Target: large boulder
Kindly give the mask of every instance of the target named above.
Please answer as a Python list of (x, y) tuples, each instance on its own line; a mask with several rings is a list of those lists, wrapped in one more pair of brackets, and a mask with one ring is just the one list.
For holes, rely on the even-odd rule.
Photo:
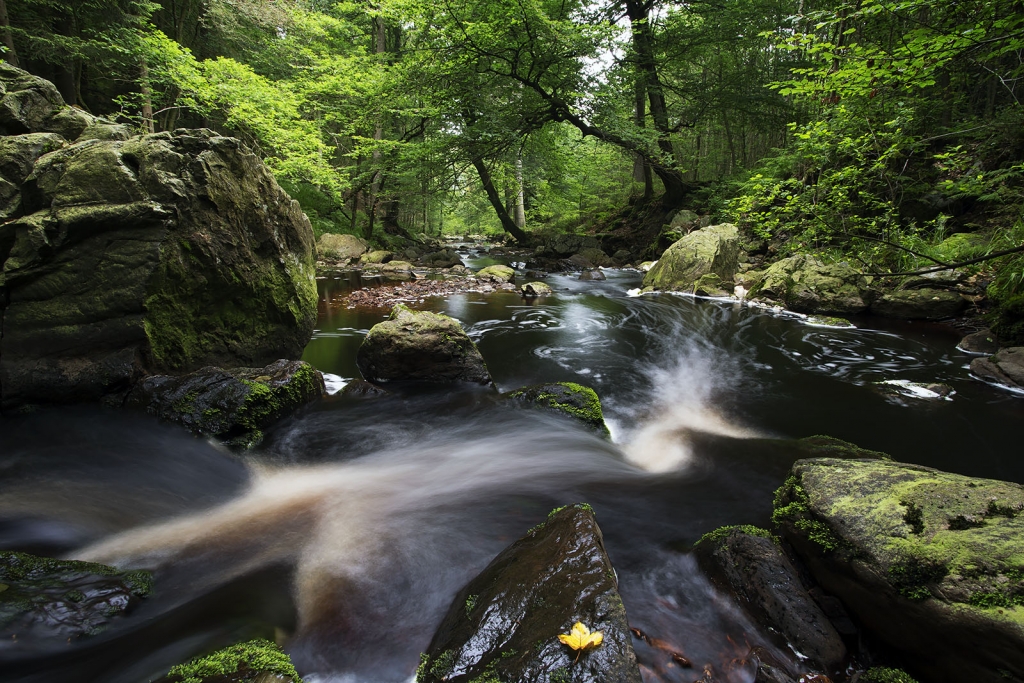
[(662, 290), (689, 290), (704, 276), (714, 274), (723, 282), (731, 282), (739, 266), (740, 241), (737, 226), (730, 224), (721, 224), (704, 228), (685, 235), (670, 247), (644, 277), (642, 286)]
[(866, 278), (846, 263), (827, 264), (811, 255), (799, 254), (776, 262), (767, 269), (759, 282), (752, 287), (749, 298), (762, 298), (782, 304), (790, 310), (806, 313), (825, 313), (841, 315), (855, 314), (867, 310), (870, 300), (869, 284)]
[(938, 289), (919, 288), (893, 291), (884, 293), (871, 304), (870, 313), (881, 316), (908, 319), (938, 320), (955, 316), (967, 306), (967, 300), (957, 292)]
[(357, 351), (357, 364), (365, 379), (372, 381), (415, 380), (430, 382), (445, 382), (460, 381), (489, 384), (491, 379), (479, 350), (463, 330), (458, 321), (446, 315), (422, 311), (414, 311), (399, 303), (393, 310), (389, 319), (372, 327)]
[(264, 430), (280, 418), (325, 395), (324, 379), (320, 372), (307, 363), (282, 359), (263, 368), (243, 368), (225, 369), (210, 367), (179, 377), (158, 375), (145, 378), (134, 387), (129, 398), (129, 404), (141, 407), (163, 419), (181, 424), (196, 434), (212, 436), (242, 448), (255, 446), (262, 441)]
[(22, 185), (31, 173), (36, 161), (43, 155), (61, 148), (67, 143), (62, 137), (53, 133), (28, 133), (28, 134), (0, 137), (0, 220), (7, 220), (22, 214)]
[(341, 261), (347, 261), (360, 258), (368, 249), (367, 243), (360, 238), (352, 235), (345, 234), (323, 233), (317, 241), (317, 250), (319, 257)]
[(596, 392), (590, 387), (570, 382), (556, 382), (523, 387), (506, 393), (504, 397), (511, 402), (526, 406), (535, 407), (569, 416), (603, 435), (607, 436), (609, 432), (604, 421), (601, 401)]
[(970, 366), (971, 371), (976, 375), (982, 378), (1013, 389), (1024, 389), (1024, 347), (1008, 347), (1000, 350), (990, 357), (974, 359)]
[(866, 628), (905, 656), (907, 663), (927, 679), (938, 682), (964, 681), (963, 672), (969, 671), (972, 682), (1024, 681), (1024, 509), (1024, 485), (949, 474), (925, 467), (884, 460), (847, 460), (820, 458), (797, 461), (777, 496), (774, 518), (783, 534), (824, 589), (840, 598)]
[[(603, 546), (603, 537), (589, 506), (577, 505), (553, 511), (547, 521), (504, 550), (457, 595), (433, 638), (417, 674), (417, 683), (500, 681), (507, 683), (533, 683), (537, 681), (573, 681), (577, 683), (640, 683), (641, 678), (631, 640), (625, 609), (617, 590), (616, 575)], [(559, 641), (559, 634), (568, 634), (577, 622), (602, 635), (601, 644), (577, 653)]]
[(0, 63), (0, 135), (17, 135), (42, 132), (55, 133), (67, 140), (76, 140), (95, 119), (83, 111), (67, 106), (55, 86), (50, 82), (4, 63)]
[(746, 611), (765, 629), (778, 637), (780, 647), (791, 646), (806, 657), (809, 668), (826, 673), (839, 669), (847, 656), (847, 651), (840, 635), (822, 610), (801, 583), (798, 572), (769, 533), (760, 529), (736, 526), (721, 528), (702, 537), (694, 547), (693, 551), (698, 563), (716, 587), (732, 594)]
[(501, 283), (509, 283), (515, 278), (515, 272), (513, 268), (503, 265), (490, 265), (476, 272), (476, 278), (483, 280), (488, 280)]
[(112, 621), (131, 611), (150, 593), (152, 577), (149, 572), (140, 570), (124, 572), (109, 566), (93, 563), (40, 557), (18, 552), (0, 551), (0, 652), (17, 653), (33, 647), (62, 646), (73, 640), (94, 635), (108, 627)]
[(0, 225), (0, 302), (4, 333), (0, 346), (0, 388), (3, 406), (37, 402), (92, 400), (123, 392), (146, 372), (186, 372), (208, 365), (251, 367), (299, 355), (312, 333), (316, 312), (312, 229), (307, 218), (276, 182), (264, 164), (239, 141), (207, 130), (181, 130), (118, 140), (87, 140), (40, 156), (21, 187), (20, 216)]

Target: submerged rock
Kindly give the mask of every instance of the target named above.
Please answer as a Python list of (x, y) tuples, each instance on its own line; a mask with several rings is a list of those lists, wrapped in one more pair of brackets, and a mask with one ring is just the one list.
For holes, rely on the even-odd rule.
[(822, 587), (840, 598), (868, 630), (905, 655), (909, 664), (935, 682), (960, 681), (968, 670), (972, 681), (992, 682), (1024, 679), (1024, 514), (1024, 487), (1018, 484), (945, 473), (929, 468), (883, 460), (843, 460), (824, 458), (796, 461), (790, 477), (776, 495), (775, 522)]
[(954, 316), (966, 307), (967, 302), (959, 293), (938, 289), (919, 288), (884, 293), (871, 304), (870, 313), (881, 316), (907, 319), (938, 320)]
[(476, 278), (484, 280), (490, 280), (505, 283), (512, 282), (515, 276), (515, 271), (510, 267), (502, 265), (491, 265), (479, 270), (476, 274)]
[(187, 663), (174, 666), (158, 683), (303, 683), (289, 657), (275, 643), (262, 639), (255, 640), (230, 646), (206, 656), (196, 658)]
[(585, 270), (581, 272), (578, 279), (584, 281), (601, 281), (606, 280), (606, 277), (601, 269), (597, 268), (589, 270)]
[(41, 641), (63, 646), (67, 641), (100, 633), (114, 619), (130, 611), (151, 591), (151, 574), (145, 570), (124, 572), (108, 566), (94, 563), (39, 557), (18, 552), (0, 551), (0, 651), (15, 651), (23, 647), (37, 647)]
[(867, 279), (846, 263), (828, 264), (810, 255), (801, 254), (778, 261), (770, 266), (751, 289), (749, 296), (753, 298), (765, 298), (782, 304), (787, 308), (796, 312), (844, 315), (859, 313), (867, 309), (870, 297)]
[(740, 251), (738, 230), (734, 224), (721, 224), (700, 229), (686, 235), (673, 244), (649, 270), (643, 280), (643, 286), (659, 290), (690, 290), (703, 276), (714, 274), (723, 282), (731, 282), (739, 266), (738, 256)]
[(317, 242), (317, 249), (319, 257), (342, 261), (348, 261), (359, 258), (367, 252), (368, 246), (366, 242), (360, 238), (349, 234), (343, 234), (323, 233)]
[(300, 355), (317, 319), (312, 230), (300, 207), (283, 192), (263, 163), (237, 140), (206, 130), (180, 130), (126, 140), (88, 140), (42, 155), (21, 187), (20, 216), (0, 226), (0, 289), (4, 290), (3, 337), (0, 341), (0, 377), (4, 407), (25, 403), (97, 400), (112, 393), (121, 396), (142, 375), (155, 372), (187, 372), (207, 365), (250, 366)]
[(779, 638), (781, 647), (790, 646), (807, 658), (811, 669), (828, 673), (840, 668), (848, 653), (840, 635), (802, 584), (797, 571), (769, 532), (752, 527), (724, 527), (702, 537), (692, 550), (699, 564), (715, 586), (732, 594), (754, 620)]
[(482, 356), (470, 338), (466, 335), (458, 321), (446, 315), (422, 311), (413, 311), (403, 304), (395, 306), (388, 320), (373, 326), (357, 351), (357, 364), (365, 379), (375, 381), (414, 380), (432, 382), (465, 381), (488, 385), (491, 380)]
[(1011, 347), (999, 350), (995, 355), (988, 358), (975, 358), (970, 365), (971, 372), (982, 378), (1013, 389), (1024, 389), (1024, 347)]
[(524, 387), (508, 392), (503, 396), (508, 400), (521, 404), (538, 407), (567, 415), (607, 436), (609, 432), (604, 421), (601, 400), (592, 388), (572, 382), (556, 382)]
[[(602, 534), (588, 505), (576, 505), (552, 511), (547, 520), (500, 553), (478, 576), (459, 592), (433, 638), (417, 673), (417, 683), (500, 681), (504, 683), (531, 683), (542, 681), (640, 683), (641, 679), (614, 571), (604, 549)], [(601, 644), (577, 653), (559, 641), (558, 635), (569, 633), (577, 621), (603, 636)]]
[(261, 443), (265, 429), (278, 420), (325, 394), (324, 378), (319, 371), (303, 361), (280, 360), (263, 368), (247, 368), (225, 369), (209, 367), (181, 377), (165, 376), (150, 376), (137, 384), (129, 398), (129, 404), (139, 406), (163, 419), (181, 424), (195, 433), (215, 437), (232, 445), (247, 448)]

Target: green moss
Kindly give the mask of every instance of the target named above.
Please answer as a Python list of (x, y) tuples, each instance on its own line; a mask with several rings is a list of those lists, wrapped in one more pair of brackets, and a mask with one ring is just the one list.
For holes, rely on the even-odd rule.
[(420, 663), (417, 669), (415, 679), (417, 683), (423, 683), (431, 678), (442, 680), (446, 679), (449, 675), (454, 667), (456, 655), (454, 650), (446, 650), (432, 660), (428, 654), (424, 653), (420, 655)]
[(859, 680), (863, 683), (918, 683), (915, 679), (905, 672), (899, 669), (884, 667), (872, 667), (863, 674)]
[(492, 661), (480, 674), (471, 679), (469, 683), (502, 683), (502, 682), (497, 672), (496, 664)]
[(474, 609), (477, 603), (479, 596), (477, 595), (471, 595), (466, 598), (465, 604), (465, 613), (468, 618)]
[(597, 393), (591, 388), (574, 382), (556, 382), (548, 384), (525, 387), (509, 392), (506, 397), (513, 400), (560, 412), (575, 418), (588, 425), (600, 430), (604, 435), (608, 435), (607, 427), (604, 422), (602, 406)]
[(590, 504), (583, 502), (574, 504), (561, 506), (552, 509), (548, 514), (548, 520), (560, 512), (570, 507), (594, 514), (593, 508)]
[(211, 654), (171, 668), (167, 676), (183, 683), (201, 683), (205, 678), (230, 674), (238, 672), (251, 672), (251, 675), (244, 675), (241, 680), (255, 680), (260, 673), (267, 672), (291, 679), (295, 683), (302, 682), (290, 659), (276, 644), (264, 639), (257, 639), (245, 643), (237, 644)]
[(769, 539), (778, 546), (780, 539), (769, 531), (750, 525), (731, 525), (721, 527), (705, 534), (694, 544), (695, 547), (703, 543), (715, 543), (724, 539), (731, 531), (736, 530), (749, 535), (761, 537)]

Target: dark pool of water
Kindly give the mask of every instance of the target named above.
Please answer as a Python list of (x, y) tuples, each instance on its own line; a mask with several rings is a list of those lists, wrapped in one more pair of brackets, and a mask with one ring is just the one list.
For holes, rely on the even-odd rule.
[[(142, 416), (94, 410), (50, 411), (0, 421), (0, 545), (155, 569), (157, 592), (135, 614), (101, 635), (74, 645), (0, 648), (0, 679), (144, 681), (196, 652), (257, 633), (282, 638), (301, 672), (313, 681), (407, 682), (452, 597), (486, 562), (557, 506), (583, 500), (595, 505), (632, 624), (690, 658), (698, 668), (681, 670), (663, 652), (637, 644), (647, 681), (691, 681), (709, 664), (722, 681), (753, 680), (746, 654), (752, 645), (774, 646), (726, 599), (709, 586), (685, 551), (700, 535), (723, 524), (768, 524), (772, 495), (796, 456), (777, 440), (824, 433), (888, 452), (898, 459), (971, 475), (1024, 481), (1024, 464), (1017, 450), (1024, 400), (970, 378), (954, 332), (937, 325), (858, 320), (859, 329), (832, 329), (734, 304), (669, 295), (630, 297), (640, 274), (610, 271), (605, 282), (581, 282), (568, 275), (548, 278), (556, 295), (530, 303), (511, 293), (457, 295), (423, 305), (458, 318), (478, 344), (500, 392), (544, 381), (572, 380), (590, 385), (601, 395), (614, 442), (609, 444), (568, 420), (504, 405), (495, 391), (454, 386), (428, 388), (395, 385), (388, 396), (371, 400), (331, 397), (270, 430), (266, 444), (244, 461)], [(303, 357), (325, 372), (343, 379), (358, 377), (354, 354), (364, 334), (387, 313), (323, 306), (318, 330)], [(877, 381), (947, 382), (956, 392), (950, 401), (892, 397)], [(354, 283), (348, 275), (319, 281), (324, 302)]]

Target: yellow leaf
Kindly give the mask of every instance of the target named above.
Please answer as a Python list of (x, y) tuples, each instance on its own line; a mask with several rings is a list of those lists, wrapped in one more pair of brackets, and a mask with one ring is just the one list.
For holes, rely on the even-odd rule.
[(603, 640), (603, 633), (600, 631), (591, 632), (589, 628), (580, 622), (576, 622), (572, 628), (570, 634), (561, 634), (557, 637), (562, 643), (577, 651), (581, 651), (590, 647), (595, 647), (601, 644)]

